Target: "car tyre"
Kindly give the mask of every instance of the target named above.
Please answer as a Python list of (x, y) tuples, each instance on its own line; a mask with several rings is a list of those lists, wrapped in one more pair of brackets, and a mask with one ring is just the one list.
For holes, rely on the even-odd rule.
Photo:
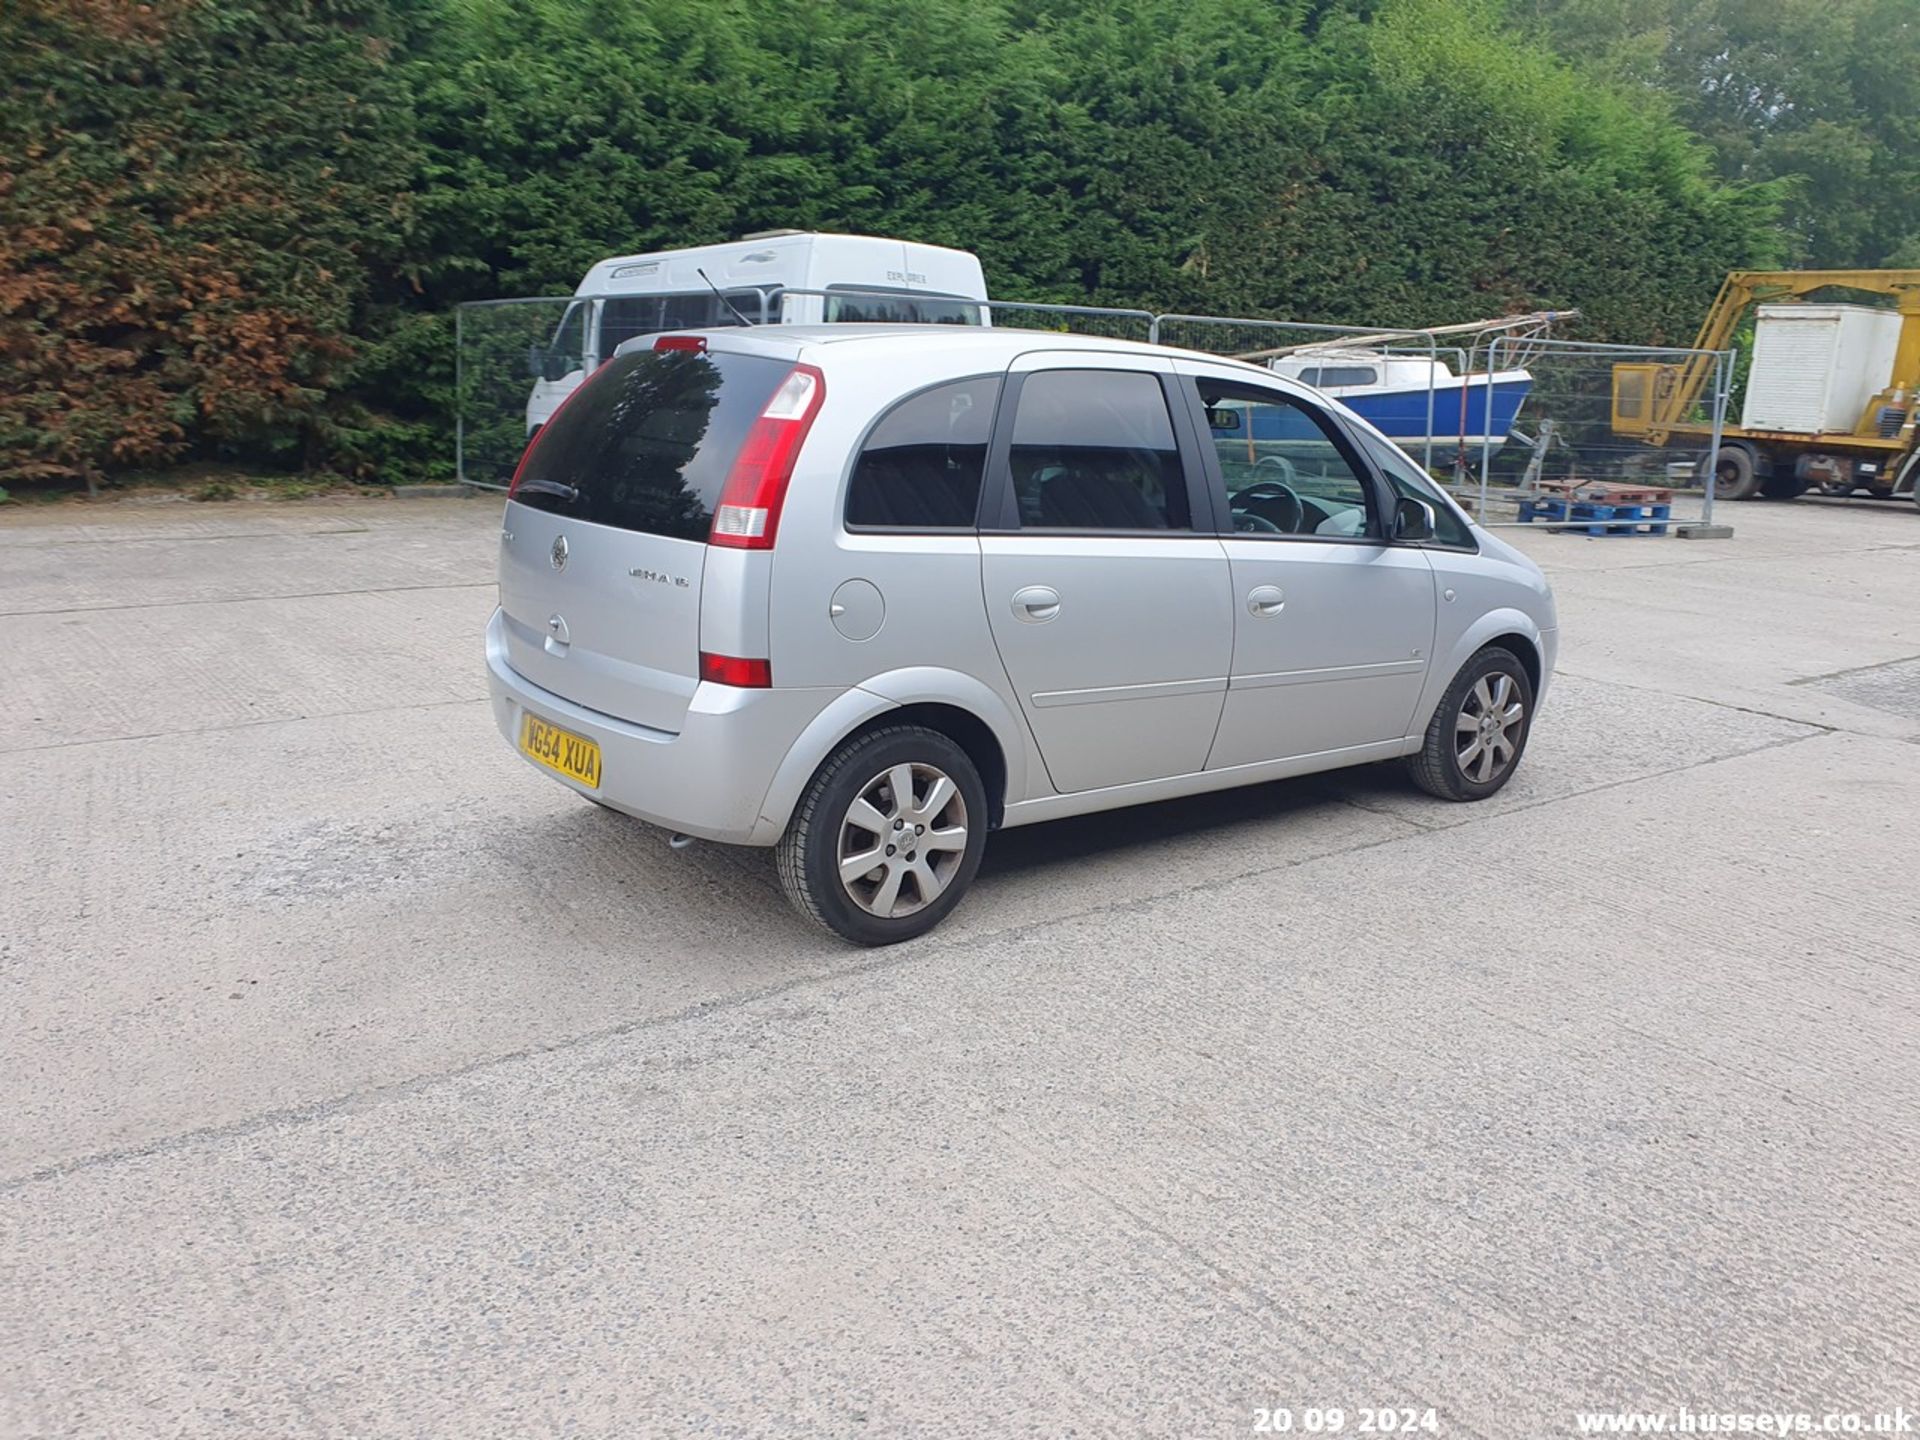
[(1534, 690), (1525, 665), (1512, 651), (1500, 646), (1486, 646), (1471, 657), (1451, 683), (1429, 723), (1421, 750), (1408, 758), (1408, 772), (1417, 786), (1438, 798), (1461, 802), (1486, 799), (1502, 789), (1519, 765), (1529, 737), (1534, 709)]
[(967, 752), (947, 735), (921, 726), (895, 725), (871, 731), (847, 741), (823, 762), (808, 785), (776, 850), (776, 867), (785, 893), (798, 911), (818, 925), (858, 945), (881, 946), (908, 940), (930, 931), (957, 905), (976, 874), (984, 849), (989, 807), (984, 785)]

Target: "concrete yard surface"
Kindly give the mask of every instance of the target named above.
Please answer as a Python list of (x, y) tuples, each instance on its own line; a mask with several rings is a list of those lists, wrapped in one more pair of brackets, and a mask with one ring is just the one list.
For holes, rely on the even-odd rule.
[(844, 948), (787, 910), (764, 852), (667, 848), (660, 833), (585, 804), (512, 755), (492, 727), (481, 676), (499, 502), (70, 506), (0, 518), (0, 1115), (0, 1436), (1241, 1436), (1272, 1412), (1431, 1409), (1441, 1437), (1573, 1436), (1580, 1412), (1920, 1412), (1920, 512), (1856, 501), (1724, 506), (1734, 540), (1600, 539), (1511, 530), (1554, 578), (1564, 627), (1561, 663), (1520, 775), (1490, 803), (1447, 806), (1382, 766), (997, 835), (975, 891), (933, 936), (881, 953)]

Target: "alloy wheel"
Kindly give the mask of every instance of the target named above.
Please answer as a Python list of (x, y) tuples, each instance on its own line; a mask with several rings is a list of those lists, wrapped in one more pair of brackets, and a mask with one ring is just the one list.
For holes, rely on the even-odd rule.
[(901, 762), (876, 775), (863, 786), (847, 810), (838, 834), (837, 865), (841, 883), (854, 902), (868, 913), (887, 919), (910, 915), (934, 902), (944, 892), (963, 860), (968, 838), (966, 804), (954, 780), (934, 765)]
[(1510, 675), (1498, 671), (1481, 677), (1467, 693), (1456, 719), (1456, 761), (1462, 774), (1474, 782), (1484, 784), (1499, 776), (1513, 763), (1526, 711), (1519, 689)]

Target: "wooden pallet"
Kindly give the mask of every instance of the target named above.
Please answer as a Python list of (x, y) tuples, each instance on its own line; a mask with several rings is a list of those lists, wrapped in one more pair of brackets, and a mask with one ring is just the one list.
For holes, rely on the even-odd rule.
[(1671, 488), (1630, 483), (1595, 480), (1568, 479), (1564, 480), (1542, 480), (1534, 487), (1545, 499), (1582, 502), (1606, 505), (1671, 505), (1675, 491)]
[(1668, 531), (1671, 507), (1667, 504), (1609, 504), (1551, 499), (1519, 500), (1519, 520), (1529, 523), (1536, 521), (1574, 522), (1558, 527), (1562, 532), (1600, 537), (1642, 535), (1665, 535)]

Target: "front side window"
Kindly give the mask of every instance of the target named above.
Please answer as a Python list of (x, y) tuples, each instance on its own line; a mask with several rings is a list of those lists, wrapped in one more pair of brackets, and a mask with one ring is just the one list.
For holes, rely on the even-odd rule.
[(973, 528), (1000, 378), (984, 377), (937, 386), (901, 401), (873, 428), (856, 461), (848, 493), (846, 519), (848, 526), (928, 529)]
[(556, 329), (550, 348), (556, 355), (569, 358), (574, 362), (572, 368), (578, 368), (585, 351), (586, 323), (589, 306), (584, 302), (574, 302), (568, 306)]
[(1329, 421), (1316, 410), (1282, 393), (1237, 383), (1202, 378), (1197, 382), (1214, 451), (1222, 470), (1236, 532), (1335, 538), (1376, 537), (1380, 532), (1371, 489), (1342, 448)]
[(1110, 370), (1059, 370), (1031, 373), (1020, 390), (1011, 444), (1010, 462), (1021, 528), (1085, 530), (1191, 530), (1192, 519), (1174, 432), (1159, 379), (1150, 374)]
[(549, 342), (544, 346), (535, 346), (530, 352), (530, 367), (536, 378), (549, 381), (559, 380), (584, 367), (587, 319), (590, 307), (587, 302), (577, 301), (567, 306)]
[(1418, 466), (1392, 446), (1371, 435), (1363, 435), (1362, 440), (1374, 462), (1398, 497), (1411, 498), (1426, 502), (1435, 512), (1434, 543), (1472, 550), (1478, 549), (1467, 523)]

